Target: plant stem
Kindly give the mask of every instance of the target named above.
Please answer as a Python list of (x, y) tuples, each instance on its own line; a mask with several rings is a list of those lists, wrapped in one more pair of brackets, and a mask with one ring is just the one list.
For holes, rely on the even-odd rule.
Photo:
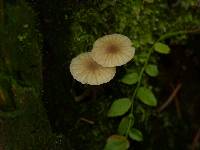
[[(175, 32), (167, 33), (163, 35), (156, 41), (155, 41), (149, 50), (147, 57), (147, 59), (146, 59), (142, 68), (139, 74), (138, 82), (131, 98), (131, 107), (130, 114), (133, 114), (134, 107), (133, 106), (136, 95), (139, 87), (140, 87), (143, 76), (145, 69), (148, 64), (150, 57), (154, 49), (154, 47), (155, 43), (159, 42), (168, 38), (172, 38), (171, 37), (183, 34), (195, 33), (199, 33), (200, 31), (200, 29), (194, 29), (196, 30), (191, 30), (179, 31)], [(131, 127), (131, 123), (129, 122), (128, 128), (126, 133), (126, 137), (127, 137)]]

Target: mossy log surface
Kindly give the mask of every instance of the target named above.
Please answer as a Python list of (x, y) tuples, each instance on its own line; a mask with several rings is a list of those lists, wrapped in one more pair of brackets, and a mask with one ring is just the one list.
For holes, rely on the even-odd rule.
[(52, 138), (56, 139), (52, 132), (42, 101), (42, 78), (41, 45), (42, 39), (40, 33), (36, 29), (36, 16), (31, 7), (22, 1), (10, 3), (5, 2), (1, 9), (5, 13), (1, 13), (1, 20), (0, 29), (0, 150), (27, 150), (52, 149), (47, 147), (53, 143)]

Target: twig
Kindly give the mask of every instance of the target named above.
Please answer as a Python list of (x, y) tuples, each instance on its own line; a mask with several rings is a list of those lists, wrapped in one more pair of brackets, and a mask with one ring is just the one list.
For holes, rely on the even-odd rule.
[[(175, 102), (176, 110), (178, 118), (181, 119), (182, 116), (180, 106), (179, 100), (177, 96), (177, 94), (174, 98)], [(175, 88), (171, 83), (170, 85), (173, 91), (174, 89), (175, 91)]]
[(199, 143), (200, 137), (200, 128), (199, 128), (196, 135), (195, 136), (192, 143), (192, 148), (190, 149), (195, 150), (196, 149)]
[(180, 106), (179, 100), (177, 96), (174, 97), (175, 102), (176, 110), (178, 118), (181, 119), (182, 117)]
[(86, 118), (81, 117), (80, 120), (92, 125), (96, 124), (95, 123), (94, 121), (86, 119)]
[(167, 100), (166, 100), (164, 104), (163, 104), (158, 108), (158, 112), (162, 112), (172, 101), (176, 96), (180, 89), (182, 85), (183, 84), (179, 83), (174, 90)]

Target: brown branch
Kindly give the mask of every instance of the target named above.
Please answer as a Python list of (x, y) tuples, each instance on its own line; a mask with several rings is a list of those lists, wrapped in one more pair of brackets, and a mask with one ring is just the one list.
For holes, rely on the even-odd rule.
[(192, 148), (190, 149), (194, 150), (198, 150), (196, 149), (199, 143), (200, 137), (200, 128), (199, 128), (193, 140), (192, 144)]
[(94, 121), (81, 117), (80, 120), (92, 125), (96, 124), (95, 123)]
[[(176, 94), (174, 98), (175, 102), (176, 110), (178, 118), (180, 119), (182, 116), (180, 106), (179, 100)], [(170, 85), (173, 91), (174, 89), (175, 91), (175, 88), (171, 83)]]
[(163, 104), (158, 108), (158, 112), (162, 112), (172, 101), (175, 97), (179, 91), (182, 85), (183, 84), (179, 83), (174, 90), (167, 100), (166, 100), (164, 104)]
[(174, 97), (175, 102), (176, 110), (178, 118), (181, 119), (182, 116), (180, 107), (179, 98), (178, 100), (177, 96)]

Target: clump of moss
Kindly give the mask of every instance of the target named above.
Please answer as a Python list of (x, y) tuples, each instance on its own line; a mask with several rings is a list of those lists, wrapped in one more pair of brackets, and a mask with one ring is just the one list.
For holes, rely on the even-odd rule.
[(4, 11), (5, 17), (3, 22), (1, 22), (0, 31), (0, 95), (0, 104), (2, 104), (0, 108), (0, 145), (5, 149), (36, 150), (46, 148), (46, 144), (49, 144), (49, 140), (53, 135), (51, 131), (50, 125), (45, 112), (41, 99), (42, 76), (41, 45), (42, 40), (41, 35), (36, 28), (36, 16), (31, 7), (25, 1), (20, 1), (12, 4), (5, 3)]

